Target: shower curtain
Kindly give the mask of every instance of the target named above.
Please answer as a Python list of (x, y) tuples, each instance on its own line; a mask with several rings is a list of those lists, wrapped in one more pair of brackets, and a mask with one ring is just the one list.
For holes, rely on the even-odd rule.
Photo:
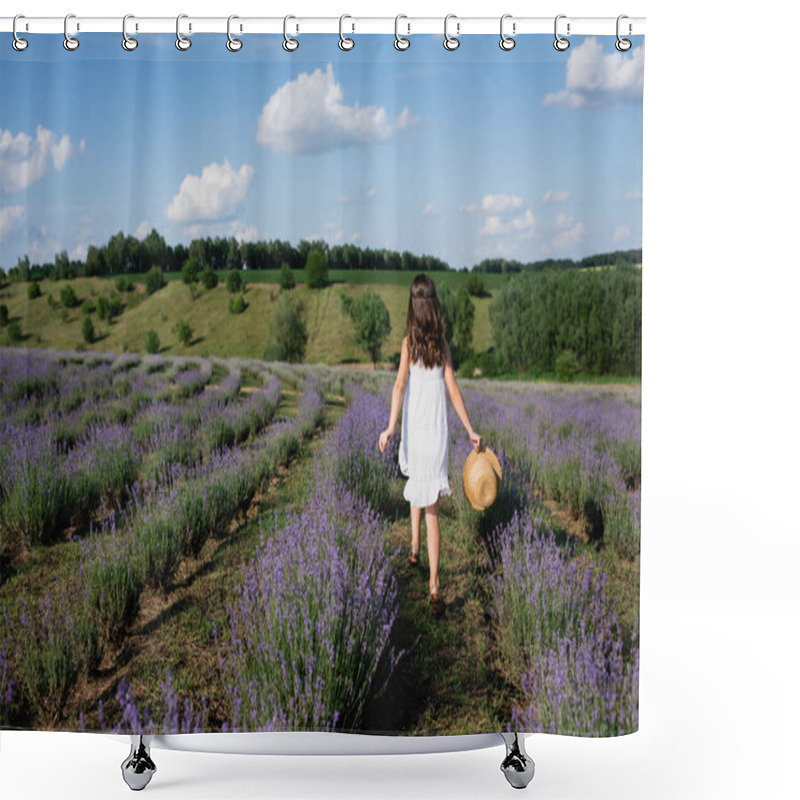
[[(119, 34), (89, 33), (69, 52), (61, 35), (38, 35), (19, 53), (4, 33), (0, 58), (0, 728), (116, 732), (320, 731), (438, 735), (525, 731), (587, 736), (618, 736), (638, 729), (638, 623), (641, 466), (642, 112), (644, 36), (622, 51), (611, 35), (571, 36), (566, 50), (544, 35), (521, 36), (513, 48), (488, 35), (465, 36), (454, 50), (441, 37), (365, 35), (300, 34), (294, 51), (281, 35), (245, 36), (239, 50), (225, 48), (225, 35), (199, 34), (182, 50), (173, 34), (141, 34), (136, 49), (121, 48)], [(431, 277), (448, 358), (440, 365), (446, 401), (446, 472), (435, 504), (413, 510), (398, 460), (401, 425), (378, 446), (391, 422), (394, 386), (405, 384), (411, 284), (419, 273)], [(488, 509), (470, 503), (466, 459), (477, 447), (501, 466)]]

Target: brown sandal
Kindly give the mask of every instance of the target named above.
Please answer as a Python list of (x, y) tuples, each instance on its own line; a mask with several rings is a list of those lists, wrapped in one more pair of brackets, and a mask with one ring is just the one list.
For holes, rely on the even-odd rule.
[(431, 607), (433, 615), (437, 616), (441, 615), (444, 610), (444, 602), (441, 597), (438, 593), (431, 593)]
[(409, 562), (412, 567), (416, 567), (419, 563), (419, 553), (412, 551), (409, 557)]

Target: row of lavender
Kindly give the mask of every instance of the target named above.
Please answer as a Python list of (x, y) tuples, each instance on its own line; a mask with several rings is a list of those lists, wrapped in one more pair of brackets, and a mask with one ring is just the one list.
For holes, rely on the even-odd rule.
[[(347, 391), (350, 403), (345, 414), (320, 445), (303, 509), (291, 512), (283, 526), (268, 518), (261, 521), (261, 541), (254, 558), (243, 566), (241, 578), (226, 609), (224, 629), (214, 631), (220, 674), (231, 708), (231, 721), (222, 724), (223, 731), (328, 730), (359, 730), (367, 699), (383, 691), (399, 656), (389, 646), (398, 606), (398, 590), (385, 553), (386, 521), (367, 499), (369, 493), (396, 475), (396, 464), (391, 453), (376, 456), (375, 432), (385, 413), (383, 401), (351, 384)], [(116, 694), (121, 714), (113, 732), (200, 732), (205, 725), (205, 708), (196, 711), (188, 700), (178, 703), (169, 674), (162, 685), (164, 715), (155, 721), (147, 708), (139, 710), (131, 684), (122, 681)]]
[(228, 450), (258, 435), (272, 420), (282, 393), (279, 380), (274, 377), (262, 388), (240, 399), (241, 374), (231, 370), (215, 392), (203, 392), (211, 371), (192, 369), (189, 363), (167, 365), (163, 359), (139, 363), (139, 356), (121, 356), (113, 361), (93, 356), (82, 362), (77, 357), (57, 356), (35, 352), (3, 353), (0, 359), (0, 411), (0, 559), (24, 546), (31, 548), (59, 540), (70, 527), (85, 528), (90, 520), (126, 505), (137, 482), (159, 485), (169, 481), (173, 470), (193, 470), (215, 460), (219, 451)]
[[(56, 576), (55, 586), (42, 596), (38, 609), (28, 609), (23, 600), (12, 615), (4, 605), (4, 619), (0, 621), (0, 725), (36, 714), (47, 724), (55, 724), (61, 716), (76, 677), (93, 669), (100, 661), (104, 642), (118, 644), (138, 611), (141, 592), (148, 583), (166, 592), (183, 555), (198, 553), (208, 536), (225, 534), (235, 513), (249, 502), (258, 487), (294, 454), (322, 421), (323, 405), (319, 379), (307, 376), (295, 417), (278, 423), (250, 438), (245, 446), (214, 447), (202, 459), (160, 458), (159, 468), (125, 485), (127, 503), (110, 509), (99, 525), (102, 534), (82, 539), (78, 575)], [(272, 418), (280, 396), (280, 384), (273, 378), (259, 400), (265, 418)], [(168, 418), (163, 430), (183, 425), (177, 414)], [(97, 451), (86, 451), (85, 457), (96, 471)], [(187, 441), (174, 436), (175, 454)], [(143, 460), (157, 451), (141, 449)], [(29, 459), (31, 469), (40, 466), (35, 459)], [(5, 377), (10, 373), (4, 357)], [(21, 484), (8, 481), (13, 490)], [(7, 462), (18, 454), (7, 454)]]
[[(509, 730), (601, 736), (630, 732), (638, 729), (638, 621), (628, 626), (621, 624), (618, 600), (608, 587), (607, 560), (637, 558), (639, 537), (640, 417), (636, 393), (627, 389), (625, 398), (609, 390), (571, 389), (558, 392), (516, 385), (463, 391), (472, 423), (498, 454), (504, 472), (500, 497), (488, 512), (480, 514), (469, 507), (459, 481), (454, 482), (454, 504), (463, 523), (484, 534), (492, 572), (491, 609), (498, 647), (507, 677), (514, 684), (518, 700), (513, 701)], [(552, 498), (591, 525), (594, 513), (602, 515), (604, 549), (593, 556), (572, 539), (558, 540), (542, 496)], [(457, 416), (450, 409), (451, 475), (458, 475), (470, 448)]]

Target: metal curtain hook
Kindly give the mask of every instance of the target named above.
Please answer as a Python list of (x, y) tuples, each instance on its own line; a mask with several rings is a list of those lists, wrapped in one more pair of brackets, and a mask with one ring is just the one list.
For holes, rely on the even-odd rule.
[[(444, 24), (444, 40), (443, 44), (446, 49), (450, 51), (454, 51), (459, 47), (460, 43), (459, 39), (456, 37), (451, 37), (448, 33), (448, 21), (452, 18), (456, 18), (456, 14), (449, 14), (445, 17)], [(457, 24), (457, 32), (461, 25)]]
[(16, 30), (17, 19), (26, 17), (22, 14), (18, 14), (13, 17), (12, 30), (13, 36), (12, 45), (15, 50), (20, 51), (24, 51), (28, 46), (28, 40), (18, 36)]
[[(563, 14), (558, 14), (555, 19), (554, 29), (555, 35), (554, 48), (560, 51), (563, 51), (569, 48), (570, 44), (569, 40), (563, 37), (559, 37), (558, 30), (558, 20), (567, 16)], [(567, 26), (567, 33), (569, 36), (570, 28), (570, 24), (568, 21)]]
[(176, 48), (182, 51), (188, 50), (192, 44), (190, 39), (181, 35), (180, 30), (180, 22), (181, 18), (188, 18), (188, 14), (179, 14), (176, 19)]
[[(500, 40), (499, 44), (500, 48), (506, 51), (512, 50), (515, 46), (516, 43), (514, 39), (504, 34), (504, 20), (513, 16), (510, 14), (503, 14), (500, 20)], [(512, 31), (515, 32), (515, 22), (512, 27)]]
[(122, 31), (123, 37), (121, 45), (127, 51), (134, 51), (138, 46), (138, 39), (128, 36), (126, 32), (126, 23), (129, 18), (134, 18), (134, 15), (130, 14), (126, 14), (123, 18), (122, 25)]
[(64, 48), (70, 51), (76, 50), (79, 46), (79, 41), (77, 38), (69, 36), (68, 31), (68, 21), (70, 17), (75, 18), (75, 14), (70, 13), (65, 16), (64, 25), (64, 36), (65, 36), (63, 44)]
[[(623, 19), (628, 19), (628, 15), (621, 15), (617, 18), (616, 31), (617, 40), (614, 46), (621, 52), (625, 52), (631, 48), (632, 44), (629, 39), (620, 37), (620, 21)], [(629, 22), (629, 34), (632, 29), (632, 27)]]
[[(343, 21), (346, 19), (353, 19), (349, 14), (345, 14), (340, 17), (339, 24), (339, 46), (341, 50), (348, 51), (354, 48), (355, 43), (353, 39), (343, 35)], [(352, 26), (354, 31), (354, 23)]]
[(239, 19), (238, 15), (231, 15), (228, 17), (227, 28), (227, 38), (226, 47), (232, 52), (237, 52), (242, 49), (243, 44), (242, 40), (231, 36), (231, 23), (232, 19)]
[(287, 33), (287, 24), (289, 19), (295, 19), (294, 15), (288, 15), (284, 17), (283, 32), (284, 40), (282, 45), (285, 50), (289, 52), (295, 51), (299, 46), (299, 41), (295, 38), (289, 37)]
[[(398, 25), (401, 18), (407, 18), (407, 15), (398, 15), (395, 19), (395, 40), (394, 45), (397, 50), (402, 51), (407, 50), (410, 46), (410, 39), (399, 36)], [(410, 34), (410, 24), (407, 23), (408, 31)]]

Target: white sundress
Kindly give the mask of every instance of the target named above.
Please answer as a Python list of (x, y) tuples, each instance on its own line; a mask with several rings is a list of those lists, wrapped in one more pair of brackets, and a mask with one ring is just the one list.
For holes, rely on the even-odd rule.
[(423, 508), (435, 503), (440, 494), (447, 495), (451, 494), (447, 471), (448, 467), (449, 445), (445, 383), (443, 366), (427, 368), (420, 362), (410, 364), (403, 400), (399, 462), (400, 472), (408, 478), (403, 494), (411, 506)]

